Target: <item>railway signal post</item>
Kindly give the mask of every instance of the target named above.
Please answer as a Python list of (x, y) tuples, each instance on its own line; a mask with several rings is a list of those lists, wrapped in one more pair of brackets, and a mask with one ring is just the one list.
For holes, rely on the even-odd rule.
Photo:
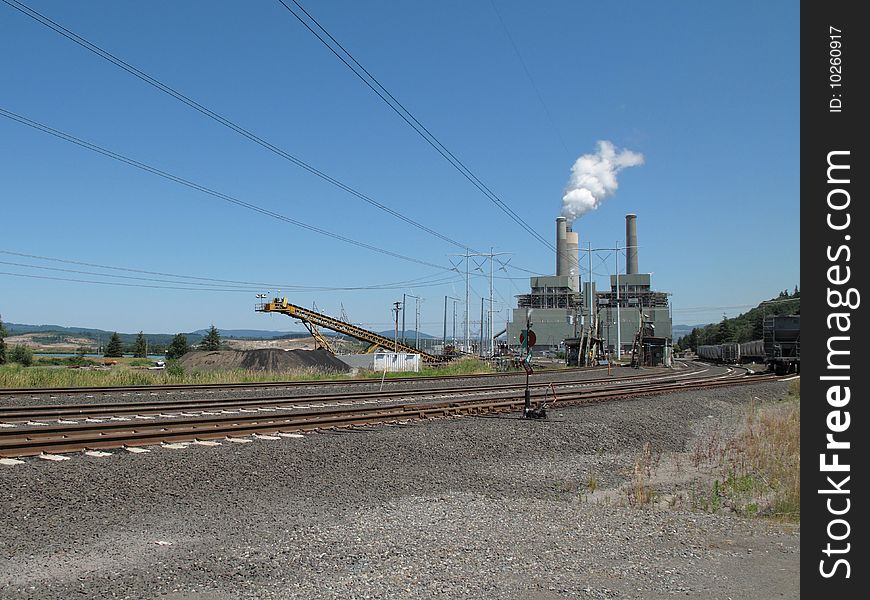
[(522, 347), (523, 357), (522, 362), (526, 375), (526, 381), (524, 395), (524, 403), (523, 418), (541, 418), (545, 417), (545, 411), (543, 407), (533, 410), (531, 406), (530, 393), (529, 376), (532, 372), (531, 363), (532, 348), (536, 342), (536, 337), (530, 326), (529, 314), (527, 312), (526, 328), (521, 331), (520, 336), (520, 340)]

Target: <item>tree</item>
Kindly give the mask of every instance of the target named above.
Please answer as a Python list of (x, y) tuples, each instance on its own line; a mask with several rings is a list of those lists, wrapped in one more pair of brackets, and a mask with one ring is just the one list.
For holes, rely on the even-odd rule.
[(24, 366), (29, 368), (33, 363), (33, 352), (29, 347), (22, 345), (15, 345), (9, 355), (9, 361), (19, 363)]
[(733, 341), (734, 333), (733, 327), (729, 319), (723, 315), (723, 318), (718, 327), (716, 334), (716, 343), (724, 343)]
[(189, 352), (190, 348), (188, 341), (185, 335), (179, 332), (173, 339), (169, 347), (166, 352), (166, 358), (171, 360), (179, 358), (188, 352)]
[(215, 351), (220, 349), (221, 343), (220, 335), (216, 327), (212, 324), (208, 332), (200, 344), (200, 350)]
[(752, 325), (752, 329), (751, 340), (761, 340), (763, 337), (763, 326), (765, 314), (762, 310), (758, 310), (753, 321)]
[(120, 357), (123, 355), (121, 341), (119, 336), (117, 332), (114, 332), (109, 342), (106, 347), (104, 355), (106, 357)]
[(698, 345), (698, 332), (697, 328), (693, 328), (688, 336), (683, 340), (681, 345), (688, 349), (695, 351)]
[(137, 358), (145, 358), (147, 355), (147, 343), (142, 331), (140, 331), (137, 336), (134, 346), (133, 352), (133, 356)]

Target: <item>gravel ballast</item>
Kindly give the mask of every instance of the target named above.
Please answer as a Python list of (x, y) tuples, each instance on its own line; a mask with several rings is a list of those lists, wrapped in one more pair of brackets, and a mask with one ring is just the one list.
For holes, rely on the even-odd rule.
[[(0, 501), (5, 523), (0, 535), (0, 587), (3, 598), (129, 597), (202, 598), (466, 598), (793, 598), (799, 596), (799, 531), (797, 526), (677, 508), (622, 506), (622, 492), (639, 452), (647, 442), (656, 453), (686, 452), (698, 437), (736, 428), (750, 402), (773, 402), (784, 396), (788, 384), (777, 382), (554, 410), (547, 421), (521, 421), (514, 415), (440, 420), (404, 426), (386, 426), (240, 444), (225, 442), (219, 447), (155, 448), (143, 455), (117, 451), (104, 459), (81, 455), (59, 463), (30, 458), (23, 464), (0, 467)], [(585, 483), (594, 476), (600, 489), (590, 494)]]

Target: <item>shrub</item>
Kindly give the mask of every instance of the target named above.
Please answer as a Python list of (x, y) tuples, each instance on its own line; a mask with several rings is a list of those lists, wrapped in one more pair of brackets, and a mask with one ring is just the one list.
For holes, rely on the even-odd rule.
[(15, 345), (9, 354), (9, 362), (16, 362), (26, 367), (28, 367), (32, 365), (34, 361), (32, 348), (22, 345)]
[(166, 374), (171, 377), (182, 378), (185, 372), (183, 366), (174, 360), (170, 360), (167, 365), (165, 369)]

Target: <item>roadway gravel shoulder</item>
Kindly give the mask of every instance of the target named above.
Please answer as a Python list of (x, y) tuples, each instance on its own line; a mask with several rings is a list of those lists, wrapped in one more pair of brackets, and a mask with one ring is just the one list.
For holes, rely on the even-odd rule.
[[(620, 498), (644, 444), (661, 454), (687, 452), (700, 437), (737, 430), (749, 402), (775, 402), (785, 395), (787, 384), (776, 382), (553, 410), (548, 421), (524, 422), (512, 415), (441, 420), (404, 426), (385, 426), (215, 447), (191, 446), (177, 451), (158, 447), (143, 455), (117, 451), (105, 459), (79, 455), (60, 463), (28, 458), (23, 465), (0, 466), (0, 596), (7, 598), (431, 598), (662, 598), (759, 599), (799, 597), (799, 526), (694, 511), (685, 506), (624, 506)], [(599, 491), (587, 493), (590, 476), (598, 481)]]

